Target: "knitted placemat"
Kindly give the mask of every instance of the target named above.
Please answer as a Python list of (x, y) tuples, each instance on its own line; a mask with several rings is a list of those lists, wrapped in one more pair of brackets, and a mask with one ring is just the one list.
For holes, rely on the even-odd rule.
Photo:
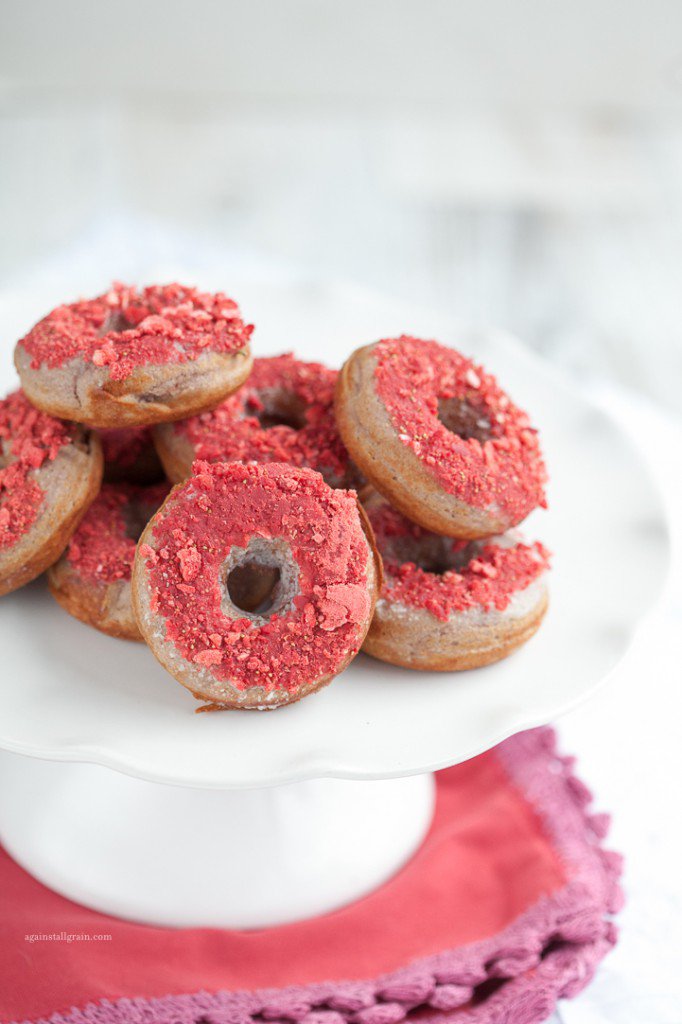
[[(598, 964), (617, 940), (611, 916), (621, 907), (620, 856), (601, 847), (608, 828), (608, 815), (589, 813), (590, 792), (573, 772), (573, 760), (556, 753), (554, 731), (544, 728), (522, 733), (464, 764), (438, 773), (436, 818), (422, 847), (404, 868), (375, 893), (342, 910), (293, 925), (250, 932), (152, 928), (110, 918), (76, 905), (44, 888), (4, 855), (0, 859), (0, 891), (9, 894), (0, 935), (0, 1020), (62, 1024), (389, 1024), (446, 1021), (462, 1024), (538, 1024), (550, 1016), (558, 999), (575, 996), (590, 980)], [(80, 941), (73, 937), (104, 935), (109, 941)]]

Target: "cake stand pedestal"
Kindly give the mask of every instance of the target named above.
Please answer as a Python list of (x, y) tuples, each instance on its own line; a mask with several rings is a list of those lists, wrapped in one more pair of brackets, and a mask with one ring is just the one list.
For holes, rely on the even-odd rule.
[(266, 788), (238, 790), (198, 789), (147, 782), (95, 765), (51, 762), (0, 752), (0, 840), (10, 854), (35, 877), (63, 895), (98, 911), (153, 925), (187, 927), (253, 928), (276, 925), (327, 912), (357, 899), (379, 886), (404, 864), (420, 844), (432, 819), (434, 780), (430, 773), (389, 780), (363, 782), (334, 779), (317, 779)]

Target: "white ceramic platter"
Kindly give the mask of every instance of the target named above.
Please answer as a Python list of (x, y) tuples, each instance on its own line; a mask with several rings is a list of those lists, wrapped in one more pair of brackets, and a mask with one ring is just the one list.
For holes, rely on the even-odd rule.
[[(258, 326), (254, 339), (256, 353), (266, 354), (293, 348), (302, 356), (338, 365), (355, 346), (402, 331), (437, 337), (466, 351), (496, 373), (518, 403), (527, 408), (541, 431), (551, 476), (550, 511), (535, 513), (523, 527), (529, 537), (542, 539), (554, 551), (550, 611), (540, 632), (522, 651), (496, 666), (461, 674), (427, 674), (396, 669), (362, 655), (323, 692), (275, 713), (194, 714), (195, 701), (161, 668), (144, 646), (108, 638), (70, 618), (50, 597), (42, 580), (0, 600), (0, 745), (10, 751), (49, 759), (94, 762), (149, 780), (203, 787), (254, 787), (324, 776), (360, 779), (395, 777), (431, 770), (464, 760), (523, 728), (547, 722), (586, 698), (626, 652), (637, 624), (661, 590), (668, 558), (666, 527), (661, 505), (638, 455), (612, 419), (568, 388), (553, 372), (502, 332), (464, 330), (429, 314), (350, 286), (280, 281), (231, 283), (229, 288)], [(2, 384), (12, 386), (9, 346), (3, 353)]]

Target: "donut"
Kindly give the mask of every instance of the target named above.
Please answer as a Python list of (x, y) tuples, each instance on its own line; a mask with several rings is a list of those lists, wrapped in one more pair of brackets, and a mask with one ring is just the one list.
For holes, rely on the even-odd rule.
[(120, 482), (125, 481), (142, 485), (160, 482), (164, 477), (164, 471), (154, 445), (150, 427), (130, 427), (118, 429), (112, 428), (99, 431), (104, 459), (104, 481), (109, 482)]
[(159, 662), (198, 699), (220, 708), (271, 709), (295, 702), (329, 683), (359, 651), (370, 623), (381, 580), (381, 568), (368, 525), (353, 491), (332, 490), (317, 472), (284, 464), (198, 463), (187, 482), (177, 485), (141, 535), (133, 571), (133, 603), (141, 633)]
[(336, 396), (336, 409), (338, 428), (354, 462), (372, 485), (400, 512), (426, 529), (447, 536), (472, 539), (501, 534), (521, 522), (536, 506), (546, 506), (544, 490), (546, 474), (537, 435), (525, 412), (517, 407), (489, 374), (460, 353), (434, 342), (406, 336), (380, 341), (355, 351), (340, 371)]
[(84, 513), (98, 492), (102, 475), (102, 455), (99, 439), (81, 426), (62, 422), (34, 408), (21, 390), (0, 401), (0, 595), (6, 594), (33, 580), (59, 558)]
[(104, 484), (99, 494), (87, 511), (62, 557), (48, 570), (48, 585), (55, 599), (72, 615), (81, 621), (111, 636), (140, 641), (142, 638), (133, 613), (131, 595), (131, 577), (137, 541), (147, 523), (168, 494), (169, 484), (165, 482), (145, 487), (126, 483)]
[(27, 396), (37, 407), (51, 414), (99, 428), (139, 426), (182, 418), (216, 405), (245, 381), (251, 366), (249, 339), (253, 328), (243, 323), (236, 304), (221, 293), (209, 294), (177, 284), (147, 287), (141, 290), (115, 283), (107, 294), (58, 307), (37, 324), (15, 347), (15, 363)]
[(540, 543), (525, 544), (516, 531), (482, 540), (466, 540), (436, 535), (409, 521), (375, 493), (367, 499), (365, 506), (384, 565), (384, 584), (362, 650), (380, 660), (411, 669), (453, 671), (480, 667), (503, 659), (528, 640), (538, 629), (548, 605), (547, 585), (548, 553)]
[(248, 381), (239, 391), (215, 409), (179, 423), (159, 425), (154, 430), (155, 443), (167, 475), (172, 481), (179, 482), (188, 476), (195, 458), (206, 461), (279, 462), (317, 470), (332, 487), (350, 486), (355, 482), (347, 451), (336, 428), (333, 405), (337, 372), (318, 363), (303, 362), (288, 353), (279, 356), (255, 359)]

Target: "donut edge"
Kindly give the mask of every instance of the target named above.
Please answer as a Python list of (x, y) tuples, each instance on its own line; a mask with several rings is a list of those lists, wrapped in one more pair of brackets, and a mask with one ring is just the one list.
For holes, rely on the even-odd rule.
[(485, 622), (470, 628), (468, 639), (464, 618), (460, 623), (460, 635), (455, 635), (456, 614), (448, 623), (441, 621), (424, 609), (415, 609), (397, 602), (394, 607), (384, 597), (379, 603), (363, 646), (363, 651), (375, 659), (407, 669), (441, 672), (456, 672), (483, 667), (505, 659), (526, 643), (539, 629), (549, 606), (549, 592), (544, 575), (529, 585), (538, 590), (531, 608), (524, 614), (517, 617), (495, 610), (479, 612)]
[[(111, 584), (87, 583), (71, 568), (65, 552), (56, 564), (48, 569), (48, 589), (59, 605), (73, 617), (84, 624), (112, 637), (134, 641), (144, 642), (133, 613), (130, 581), (121, 580)], [(116, 613), (119, 604), (120, 614)]]
[(191, 468), (196, 456), (196, 451), (190, 441), (184, 435), (176, 434), (173, 423), (155, 425), (152, 429), (153, 442), (159, 459), (166, 475), (174, 484), (184, 482), (191, 474)]
[[(106, 369), (85, 362), (80, 356), (54, 369), (43, 366), (36, 369), (31, 366), (31, 358), (19, 341), (14, 350), (14, 362), (27, 398), (41, 411), (97, 429), (151, 426), (157, 423), (180, 420), (214, 408), (242, 386), (251, 371), (253, 360), (249, 344), (232, 353), (207, 352), (195, 359), (182, 363), (150, 364), (139, 367), (128, 377), (121, 381), (112, 381)], [(175, 387), (180, 387), (180, 396), (169, 401), (142, 400), (145, 394), (153, 394), (162, 387), (170, 391)]]

